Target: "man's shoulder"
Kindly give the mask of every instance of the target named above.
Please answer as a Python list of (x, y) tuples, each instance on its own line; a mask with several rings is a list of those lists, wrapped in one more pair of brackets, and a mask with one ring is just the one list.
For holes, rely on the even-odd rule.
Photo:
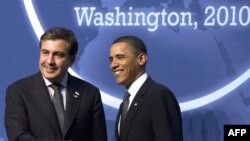
[(36, 80), (39, 80), (36, 78), (39, 78), (39, 74), (34, 74), (20, 78), (15, 81), (11, 83), (7, 86), (7, 90), (11, 90), (16, 89), (26, 90), (32, 86)]
[(26, 76), (16, 80), (17, 81), (12, 82), (9, 86), (24, 85), (30, 83), (34, 83), (32, 82), (37, 76), (38, 78), (38, 74), (31, 74), (33, 75)]
[(157, 82), (153, 80), (151, 80), (150, 90), (149, 94), (150, 93), (152, 97), (152, 99), (156, 99), (167, 100), (171, 99), (172, 102), (177, 103), (178, 103), (175, 95), (172, 90), (165, 85), (164, 85), (161, 83)]
[(169, 88), (165, 85), (155, 80), (150, 77), (149, 76), (148, 80), (151, 84), (152, 85), (156, 87), (163, 88), (163, 89), (167, 88), (167, 89)]
[(149, 78), (148, 82), (149, 81), (151, 85), (151, 88), (156, 89), (163, 92), (164, 91), (168, 93), (172, 93), (172, 92), (169, 87), (161, 83), (154, 80), (149, 77)]

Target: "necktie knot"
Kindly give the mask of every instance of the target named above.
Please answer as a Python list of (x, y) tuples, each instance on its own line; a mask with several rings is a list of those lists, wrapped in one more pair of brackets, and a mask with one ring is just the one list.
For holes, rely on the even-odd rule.
[(59, 83), (52, 83), (50, 86), (52, 89), (56, 91), (57, 89), (57, 91), (61, 89), (62, 85)]
[(124, 100), (128, 100), (131, 95), (130, 96), (129, 92), (126, 92), (124, 96)]

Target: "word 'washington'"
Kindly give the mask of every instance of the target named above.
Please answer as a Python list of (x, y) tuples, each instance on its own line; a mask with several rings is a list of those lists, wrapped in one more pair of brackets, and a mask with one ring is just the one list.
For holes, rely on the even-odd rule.
[(111, 26), (146, 26), (148, 31), (153, 32), (157, 30), (159, 26), (194, 26), (194, 29), (198, 28), (197, 27), (197, 22), (192, 23), (192, 14), (189, 12), (173, 12), (167, 13), (165, 8), (163, 9), (159, 12), (143, 12), (133, 11), (133, 7), (129, 7), (129, 11), (120, 11), (120, 7), (115, 7), (114, 11), (104, 13), (96, 10), (96, 7), (74, 7), (74, 11), (75, 11), (78, 24), (78, 26)]

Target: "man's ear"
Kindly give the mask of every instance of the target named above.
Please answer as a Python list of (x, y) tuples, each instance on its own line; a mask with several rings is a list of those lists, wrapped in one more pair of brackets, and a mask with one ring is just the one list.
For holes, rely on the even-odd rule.
[(147, 54), (146, 54), (142, 52), (142, 54), (141, 52), (138, 56), (138, 61), (140, 65), (144, 65), (147, 61)]

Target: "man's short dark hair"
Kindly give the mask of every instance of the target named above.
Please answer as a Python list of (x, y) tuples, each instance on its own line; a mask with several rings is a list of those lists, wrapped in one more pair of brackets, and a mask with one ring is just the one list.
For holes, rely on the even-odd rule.
[(147, 51), (146, 46), (142, 39), (139, 38), (135, 36), (122, 36), (118, 38), (113, 41), (112, 45), (117, 43), (124, 42), (128, 43), (135, 51), (135, 55), (137, 55), (143, 52), (144, 53), (147, 55)]
[(70, 50), (69, 51), (69, 55), (72, 56), (76, 55), (78, 50), (78, 43), (73, 31), (70, 30), (65, 28), (59, 27), (54, 27), (49, 29), (41, 36), (39, 46), (41, 49), (41, 42), (47, 40), (55, 40), (60, 39), (66, 41), (68, 43), (69, 43)]

